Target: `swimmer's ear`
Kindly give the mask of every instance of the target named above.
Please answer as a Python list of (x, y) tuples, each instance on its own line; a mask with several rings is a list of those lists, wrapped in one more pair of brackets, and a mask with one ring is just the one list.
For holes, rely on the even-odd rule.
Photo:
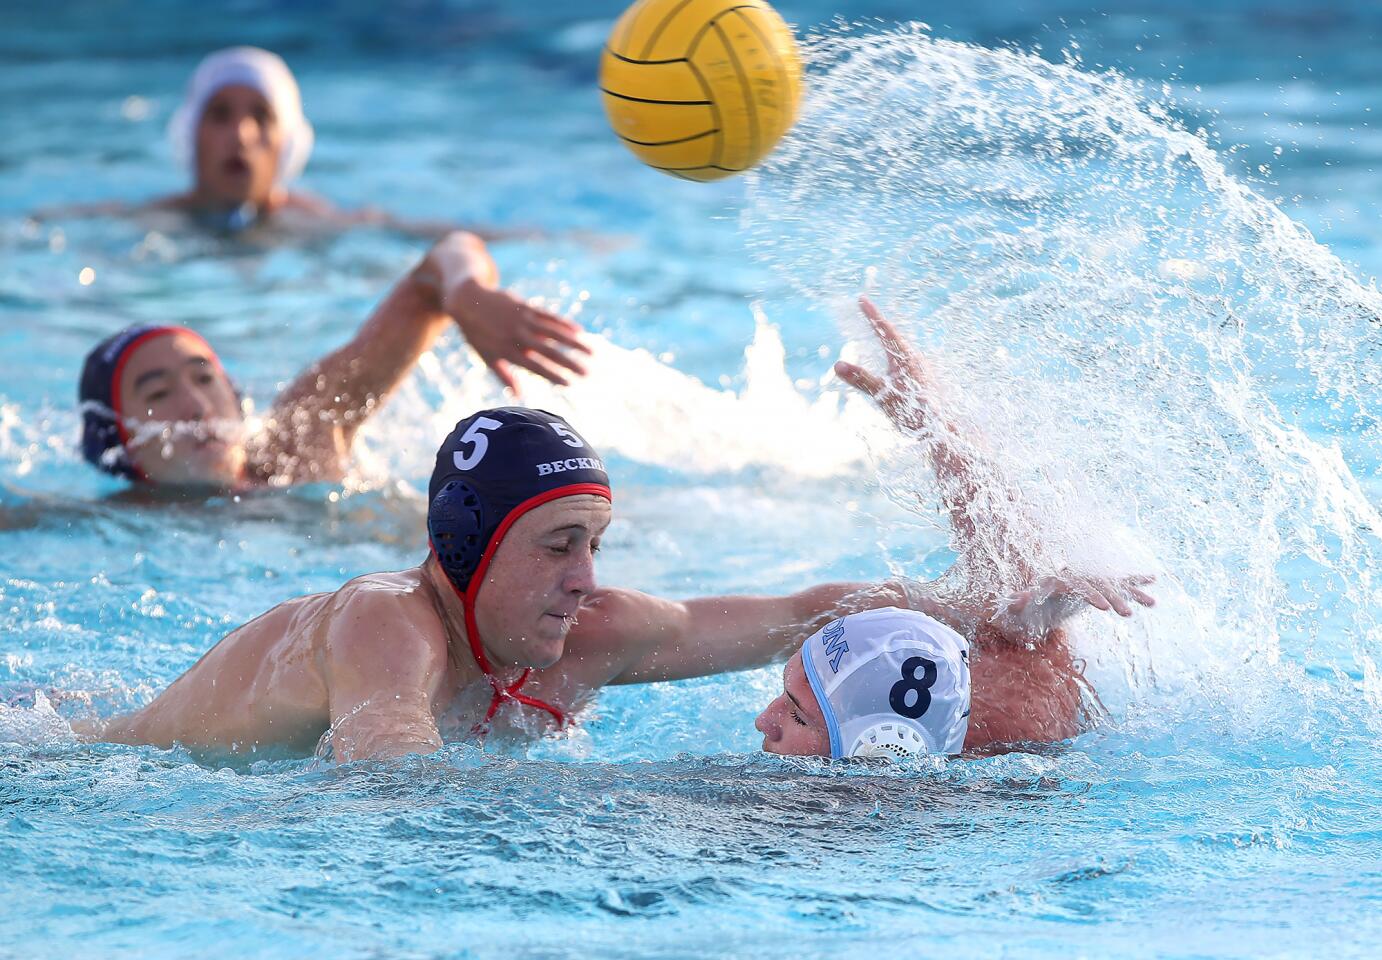
[(479, 564), (485, 544), (481, 540), (484, 518), (481, 500), (474, 490), (462, 481), (453, 479), (447, 482), (434, 497), (428, 512), (428, 532), (432, 548), (445, 574), (458, 589), (464, 590)]

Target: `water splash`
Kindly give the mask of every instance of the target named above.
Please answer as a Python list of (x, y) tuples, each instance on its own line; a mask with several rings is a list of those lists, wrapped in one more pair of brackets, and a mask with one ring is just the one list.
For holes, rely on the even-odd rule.
[(27, 707), (17, 703), (0, 702), (0, 744), (15, 744), (27, 748), (32, 748), (74, 743), (76, 738), (69, 723), (56, 712), (51, 702), (42, 690), (34, 690), (32, 696), (32, 704)]
[[(1021, 512), (996, 492), (984, 506), (1022, 532), (1024, 553), (1044, 567), (1161, 568), (1161, 593), (1179, 601), (1160, 614), (1154, 638), (1113, 632), (1092, 648), (1129, 695), (1197, 676), (1194, 687), (1252, 713), (1270, 708), (1265, 674), (1285, 671), (1300, 680), (1299, 661), (1320, 658), (1342, 666), (1347, 695), (1356, 696), (1355, 677), (1377, 714), (1376, 663), (1382, 655), (1379, 515), (1358, 475), (1377, 472), (1381, 434), (1375, 405), (1382, 378), (1382, 299), (1297, 224), (1230, 174), (1203, 135), (1178, 122), (1170, 104), (1114, 72), (1096, 74), (1022, 53), (937, 40), (916, 24), (868, 36), (846, 29), (811, 38), (806, 46), (817, 73), (798, 127), (753, 175), (744, 221), (757, 253), (811, 300), (837, 310), (847, 335), (864, 336), (851, 301), (864, 288), (933, 356), (953, 390), (949, 403), (991, 492), (1011, 483), (1023, 491)], [(937, 498), (929, 473), (913, 454), (883, 464), (898, 499)], [(1244, 670), (1257, 680), (1249, 696), (1235, 678)], [(1021, 572), (1001, 567), (992, 574), (1011, 585)], [(1298, 665), (1278, 666), (1286, 642)]]
[[(745, 349), (742, 390), (714, 388), (674, 368), (645, 350), (623, 348), (594, 333), (585, 337), (593, 351), (587, 362), (588, 376), (560, 389), (532, 375), (522, 374), (522, 403), (555, 412), (569, 419), (600, 452), (694, 476), (766, 467), (800, 477), (825, 478), (844, 476), (864, 461), (870, 446), (889, 450), (898, 442), (861, 399), (827, 388), (834, 378), (828, 375), (808, 390), (799, 389), (787, 372), (782, 339), (761, 310), (756, 308), (754, 341)], [(437, 444), (460, 419), (483, 407), (512, 403), (488, 372), (452, 345), (423, 356), (418, 373), (363, 431), (356, 449), (361, 483), (377, 483), (385, 476), (418, 478), (424, 483), (432, 468)]]

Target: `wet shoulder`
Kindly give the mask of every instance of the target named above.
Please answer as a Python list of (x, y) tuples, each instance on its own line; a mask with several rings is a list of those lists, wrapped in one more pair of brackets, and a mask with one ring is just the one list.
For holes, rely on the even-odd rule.
[(432, 689), (445, 677), (447, 666), (447, 636), (440, 615), (419, 570), (369, 575), (350, 581), (334, 594), (330, 607), (330, 622), (324, 632), (327, 673), (334, 680), (367, 685), (387, 681), (420, 689)]
[(410, 570), (373, 573), (354, 578), (342, 586), (334, 595), (334, 605), (338, 611), (353, 609), (386, 609), (395, 611), (400, 615), (427, 614), (439, 622), (435, 606), (420, 569), (415, 568)]
[(407, 638), (423, 641), (444, 651), (446, 634), (440, 615), (420, 569), (414, 568), (409, 570), (368, 574), (349, 581), (332, 596), (329, 612), (336, 625), (344, 629), (336, 631), (340, 635), (356, 636), (365, 640), (377, 636), (387, 638), (387, 642), (400, 642)]

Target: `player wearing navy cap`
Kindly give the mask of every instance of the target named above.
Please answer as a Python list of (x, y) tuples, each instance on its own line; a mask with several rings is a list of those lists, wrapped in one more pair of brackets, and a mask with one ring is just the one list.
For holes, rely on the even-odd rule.
[(458, 231), (438, 242), (416, 268), (400, 281), (349, 343), (309, 367), (278, 396), (260, 431), (248, 432), (239, 395), (208, 342), (191, 330), (176, 326), (133, 326), (107, 337), (88, 354), (80, 380), (83, 456), (96, 467), (146, 487), (238, 489), (340, 479), (346, 468), (354, 435), (445, 330), (454, 324), (508, 388), (516, 388), (512, 366), (521, 366), (560, 384), (568, 373), (583, 374), (582, 364), (565, 351), (584, 351), (575, 323), (532, 306), (498, 286), (498, 271), (480, 239)]
[[(817, 629), (862, 610), (900, 605), (922, 611), (936, 626), (924, 638), (896, 629), (896, 644), (855, 642), (859, 660), (844, 660), (848, 636), (827, 637), (822, 661), (847, 676), (820, 684), (822, 703), (835, 709), (835, 734), (823, 720), (826, 748), (777, 751), (857, 754), (859, 738), (882, 737), (874, 695), (892, 667), (910, 674), (898, 697), (904, 713), (916, 711), (924, 690), (939, 705), (933, 719), (911, 730), (934, 750), (951, 751), (977, 729), (992, 738), (1029, 739), (1028, 733), (1074, 732), (1059, 722), (1078, 706), (1065, 703), (1058, 623), (1084, 603), (1130, 615), (1126, 596), (1151, 604), (1135, 582), (1055, 577), (1001, 602), (989, 594), (951, 605), (915, 583), (824, 584), (784, 597), (714, 597), (675, 602), (595, 583), (594, 558), (612, 515), (612, 494), (602, 458), (567, 421), (544, 411), (510, 407), (480, 411), (460, 422), (441, 446), (429, 487), (429, 556), (417, 568), (358, 577), (333, 593), (290, 600), (231, 634), (145, 708), (82, 731), (109, 740), (232, 750), (284, 744), (309, 749), (326, 732), (337, 758), (386, 757), (437, 749), (446, 733), (474, 738), (535, 736), (565, 727), (594, 691), (607, 684), (672, 680), (762, 666), (785, 654)], [(968, 647), (957, 634), (985, 634), (1029, 631), (1056, 641), (1056, 651), (1027, 660), (1038, 669), (1017, 714), (1005, 729), (996, 710), (964, 718), (967, 677), (933, 678), (920, 657), (956, 671)], [(1008, 658), (1000, 687), (1005, 698), (1020, 693), (1020, 659)], [(883, 388), (869, 391), (894, 415)]]

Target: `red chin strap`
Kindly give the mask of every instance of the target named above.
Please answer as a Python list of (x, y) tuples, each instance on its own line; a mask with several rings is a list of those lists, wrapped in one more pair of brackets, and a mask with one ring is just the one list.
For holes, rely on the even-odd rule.
[(462, 604), (467, 640), (476, 663), (492, 686), (493, 696), (484, 718), (472, 731), (472, 735), (482, 738), (488, 732), (490, 723), (504, 702), (511, 701), (551, 714), (560, 729), (569, 723), (568, 714), (552, 704), (519, 692), (530, 677), (533, 668), (526, 668), (515, 682), (505, 687), (496, 675), (482, 645), (475, 617), (475, 603), (486, 572), (500, 544), (513, 524), (526, 513), (555, 499), (584, 494), (596, 495), (607, 500), (613, 499), (608, 488), (595, 482), (569, 485), (550, 490), (523, 501), (506, 516), (490, 539), (465, 591), (461, 591), (447, 578)]

